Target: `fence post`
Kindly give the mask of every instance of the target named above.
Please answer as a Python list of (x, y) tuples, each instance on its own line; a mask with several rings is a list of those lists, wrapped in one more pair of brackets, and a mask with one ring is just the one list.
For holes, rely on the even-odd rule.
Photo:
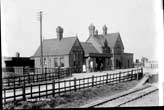
[(134, 79), (133, 78), (133, 70), (132, 68), (130, 77), (131, 79), (130, 80)]
[(92, 75), (92, 87), (94, 87), (94, 75)]
[(44, 71), (45, 75), (45, 80), (46, 82), (46, 78), (47, 68), (45, 68), (45, 73)]
[[(10, 78), (7, 78), (8, 86), (10, 86)], [(5, 79), (6, 79), (6, 78), (5, 77)]]
[(26, 100), (25, 93), (25, 83), (24, 81), (22, 90), (23, 92), (23, 100), (25, 101)]
[[(35, 79), (34, 75), (33, 73), (32, 75), (32, 79), (33, 77), (32, 82), (33, 84)], [(36, 75), (35, 74), (35, 76), (36, 76)]]
[(76, 78), (74, 78), (74, 91), (76, 91)]
[(139, 76), (140, 72), (138, 70), (137, 72), (136, 75), (137, 73), (137, 78), (135, 79), (139, 80)]
[(119, 82), (121, 82), (121, 72), (119, 72)]
[(46, 97), (47, 99), (48, 95), (47, 91), (48, 93), (48, 89), (47, 85), (48, 87), (47, 82), (46, 80)]
[(6, 89), (4, 87), (3, 91), (4, 89), (4, 104), (6, 104)]
[(53, 80), (53, 86), (52, 84), (53, 90), (53, 98), (55, 95), (55, 80)]
[(39, 100), (40, 98), (40, 82), (38, 86), (39, 86)]
[(32, 97), (32, 89), (33, 85), (31, 83), (30, 87), (31, 91), (30, 90), (31, 94), (31, 99)]
[(15, 95), (16, 95), (15, 91), (16, 93), (15, 88), (15, 79), (14, 77), (14, 101), (16, 101), (16, 96)]
[(58, 91), (60, 97), (60, 81), (58, 79)]
[(21, 76), (19, 76), (19, 87), (21, 85), (21, 81), (20, 80)]
[(106, 75), (106, 83), (108, 83), (108, 72)]
[(58, 67), (57, 71), (58, 69), (57, 74), (59, 80), (60, 78), (60, 69)]
[(141, 68), (141, 79), (143, 76), (143, 68)]
[(28, 74), (28, 83), (30, 83), (30, 74)]

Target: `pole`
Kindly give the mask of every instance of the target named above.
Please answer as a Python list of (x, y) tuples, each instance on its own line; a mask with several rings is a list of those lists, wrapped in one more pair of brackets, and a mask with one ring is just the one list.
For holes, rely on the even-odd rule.
[(41, 66), (41, 72), (43, 75), (43, 50), (42, 37), (42, 11), (40, 11), (39, 14), (40, 28), (40, 38), (41, 52), (40, 60)]

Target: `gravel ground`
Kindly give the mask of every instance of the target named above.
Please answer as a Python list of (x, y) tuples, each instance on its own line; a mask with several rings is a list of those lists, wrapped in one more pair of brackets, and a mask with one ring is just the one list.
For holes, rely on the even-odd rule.
[(158, 106), (159, 104), (159, 98), (158, 91), (157, 91), (153, 93), (152, 93), (149, 95), (145, 96), (140, 99), (133, 101), (122, 106), (123, 107), (131, 107), (136, 106), (134, 107), (141, 106)]

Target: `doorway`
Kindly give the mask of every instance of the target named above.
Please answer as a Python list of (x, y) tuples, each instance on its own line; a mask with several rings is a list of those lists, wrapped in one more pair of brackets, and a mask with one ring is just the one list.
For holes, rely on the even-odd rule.
[(122, 65), (121, 60), (120, 62), (117, 58), (116, 61), (116, 67), (117, 69), (121, 69), (122, 67)]
[[(96, 58), (96, 71), (100, 71), (102, 69), (103, 70), (105, 65), (104, 64), (104, 59), (102, 58)], [(102, 63), (102, 66), (103, 64), (102, 68), (100, 68)]]

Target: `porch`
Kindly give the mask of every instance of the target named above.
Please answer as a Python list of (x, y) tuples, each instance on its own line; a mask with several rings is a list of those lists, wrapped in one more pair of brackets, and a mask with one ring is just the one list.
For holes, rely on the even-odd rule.
[(98, 71), (111, 70), (112, 62), (111, 64), (111, 59), (112, 55), (110, 54), (95, 53), (88, 53), (90, 54), (85, 55), (84, 61), (84, 65), (86, 65), (86, 72), (94, 72)]

